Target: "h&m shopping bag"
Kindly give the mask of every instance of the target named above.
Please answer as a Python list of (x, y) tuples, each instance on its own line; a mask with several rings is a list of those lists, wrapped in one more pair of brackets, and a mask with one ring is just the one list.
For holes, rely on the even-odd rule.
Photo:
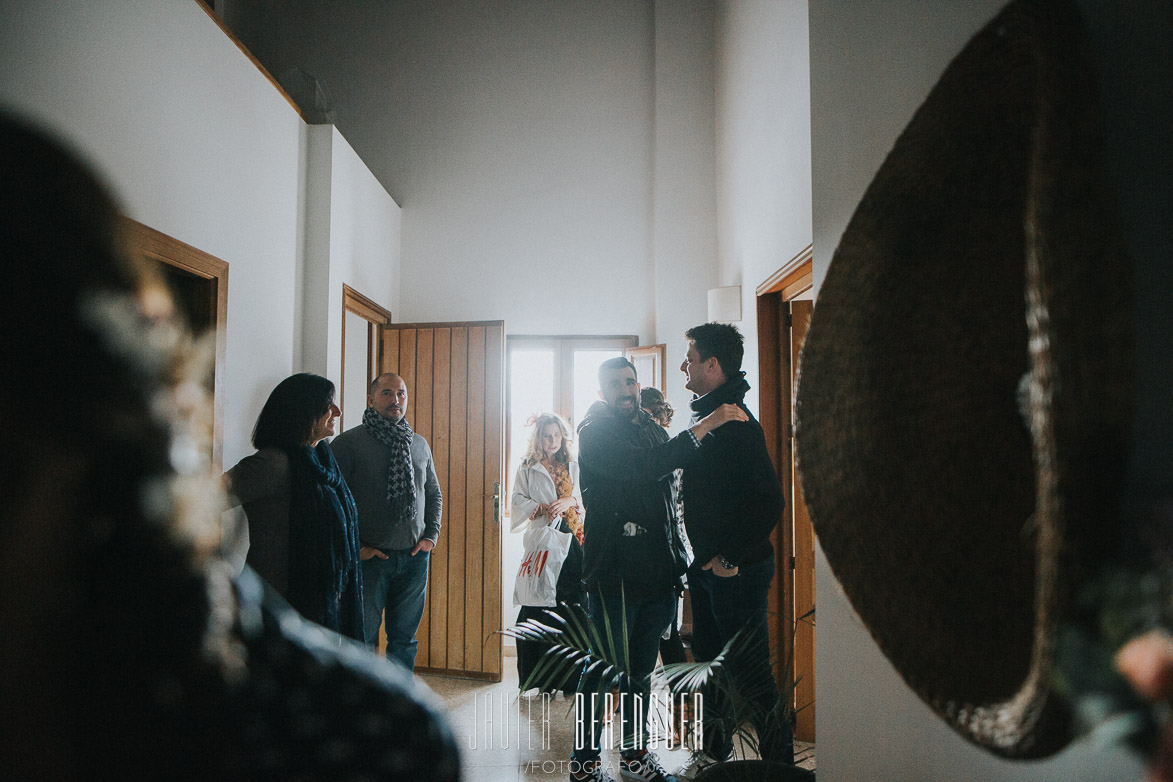
[(526, 532), (523, 539), (524, 554), (515, 579), (514, 605), (521, 606), (556, 607), (556, 591), (557, 581), (571, 544), (573, 534), (561, 532), (556, 526), (558, 519), (550, 523)]

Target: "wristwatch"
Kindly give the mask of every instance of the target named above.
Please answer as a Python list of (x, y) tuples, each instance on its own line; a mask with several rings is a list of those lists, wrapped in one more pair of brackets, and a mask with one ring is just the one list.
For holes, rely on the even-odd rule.
[(722, 567), (728, 570), (734, 569), (738, 566), (731, 562), (722, 555), (718, 554), (717, 557), (718, 561)]

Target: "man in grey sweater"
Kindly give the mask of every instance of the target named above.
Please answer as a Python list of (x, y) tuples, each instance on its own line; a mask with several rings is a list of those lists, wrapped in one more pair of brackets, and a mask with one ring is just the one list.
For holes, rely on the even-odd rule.
[(335, 438), (330, 445), (357, 504), (363, 568), (363, 590), (366, 642), (375, 646), (380, 624), (386, 619), (387, 657), (413, 670), (417, 647), (416, 634), (421, 620), (425, 601), (430, 554), (437, 542), (441, 526), (442, 498), (429, 445), (424, 438), (412, 430), (405, 417), (409, 397), (402, 377), (387, 372), (375, 379), (369, 390), (362, 423)]

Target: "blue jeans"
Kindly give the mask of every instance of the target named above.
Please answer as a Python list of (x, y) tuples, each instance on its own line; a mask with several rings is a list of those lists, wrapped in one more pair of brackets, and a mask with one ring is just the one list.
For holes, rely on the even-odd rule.
[[(590, 617), (605, 645), (607, 641), (605, 621), (609, 622), (618, 660), (623, 661), (622, 640), (623, 617), (625, 610), (628, 641), (627, 650), (630, 674), (620, 692), (624, 721), (621, 727), (623, 748), (643, 748), (646, 744), (646, 725), (649, 714), (650, 676), (656, 665), (661, 637), (675, 618), (676, 595), (668, 590), (663, 596), (648, 598), (627, 598), (625, 602), (619, 595), (603, 596), (592, 591), (589, 600)], [(575, 716), (582, 720), (584, 739), (581, 746), (576, 742), (571, 760), (581, 764), (600, 757), (600, 725), (604, 716), (602, 695), (595, 698), (594, 720), (591, 711), (592, 693), (598, 688), (599, 674), (588, 672), (589, 663), (584, 671), (580, 689), (587, 695), (584, 699), (585, 713)], [(642, 720), (633, 719), (633, 695), (642, 696)], [(618, 724), (620, 713), (617, 709), (614, 724)]]
[[(698, 661), (711, 661), (720, 653), (727, 642), (744, 626), (749, 626), (748, 644), (741, 647), (744, 651), (728, 660), (727, 667), (736, 688), (742, 693), (749, 695), (753, 705), (751, 712), (759, 740), (759, 749), (763, 759), (793, 763), (793, 735), (788, 716), (779, 711), (779, 692), (771, 664), (766, 617), (769, 591), (775, 568), (773, 557), (740, 568), (737, 576), (723, 578), (701, 568), (704, 563), (695, 562), (688, 572), (689, 593), (693, 618), (693, 656)], [(737, 719), (719, 688), (712, 688), (706, 693), (705, 712), (705, 751), (717, 759), (727, 759), (732, 752), (732, 737)]]
[(414, 556), (410, 556), (410, 549), (398, 550), (380, 550), (389, 557), (385, 560), (375, 556), (363, 561), (363, 589), (365, 641), (372, 646), (377, 645), (379, 629), (385, 614), (387, 642), (386, 656), (406, 667), (409, 671), (413, 670), (418, 645), (415, 638), (424, 610), (430, 556), (430, 552), (420, 551)]

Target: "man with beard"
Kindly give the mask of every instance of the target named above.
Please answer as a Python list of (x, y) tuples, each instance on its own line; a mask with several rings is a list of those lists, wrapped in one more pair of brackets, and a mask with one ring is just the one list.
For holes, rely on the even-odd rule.
[[(640, 390), (634, 365), (622, 356), (603, 362), (598, 373), (603, 409), (594, 408), (580, 427), (580, 464), (583, 500), (585, 508), (584, 579), (590, 595), (590, 612), (595, 627), (605, 636), (607, 625), (620, 662), (626, 660), (630, 677), (622, 694), (622, 744), (620, 774), (626, 780), (638, 782), (675, 782), (645, 747), (645, 722), (651, 673), (656, 663), (661, 636), (675, 617), (676, 587), (686, 567), (684, 547), (676, 530), (672, 470), (696, 459), (696, 453), (704, 451), (700, 440), (727, 420), (747, 420), (743, 411), (732, 405), (717, 407), (713, 413), (673, 439), (639, 406)], [(584, 746), (576, 746), (572, 757), (571, 780), (601, 782), (612, 779), (601, 766), (597, 723), (591, 721)], [(586, 693), (595, 690), (593, 678), (580, 688)], [(627, 649), (621, 649), (625, 630)], [(586, 723), (591, 715), (578, 715)]]
[[(793, 762), (792, 733), (787, 716), (778, 711), (779, 693), (770, 665), (766, 615), (769, 589), (774, 572), (774, 550), (769, 538), (784, 509), (783, 493), (769, 457), (762, 428), (745, 406), (744, 397), (749, 388), (742, 371), (743, 337), (733, 325), (708, 323), (687, 330), (687, 354), (680, 367), (687, 377), (685, 387), (697, 395), (691, 404), (694, 421), (727, 403), (739, 406), (747, 418), (717, 431), (693, 461), (684, 467), (683, 482), (685, 527), (696, 558), (687, 572), (693, 620), (693, 653), (696, 661), (712, 661), (740, 629), (749, 626), (746, 642), (727, 664), (740, 692), (752, 700), (760, 752), (766, 760)], [(730, 716), (714, 690), (706, 703), (705, 753), (720, 761), (728, 758), (732, 750)]]
[(415, 638), (424, 608), (430, 556), (440, 534), (442, 499), (429, 445), (423, 437), (413, 431), (405, 417), (409, 397), (403, 379), (395, 373), (383, 373), (371, 384), (361, 425), (338, 436), (330, 445), (358, 507), (362, 562), (366, 643), (376, 645), (380, 625), (386, 617), (387, 657), (413, 670), (418, 643)]

